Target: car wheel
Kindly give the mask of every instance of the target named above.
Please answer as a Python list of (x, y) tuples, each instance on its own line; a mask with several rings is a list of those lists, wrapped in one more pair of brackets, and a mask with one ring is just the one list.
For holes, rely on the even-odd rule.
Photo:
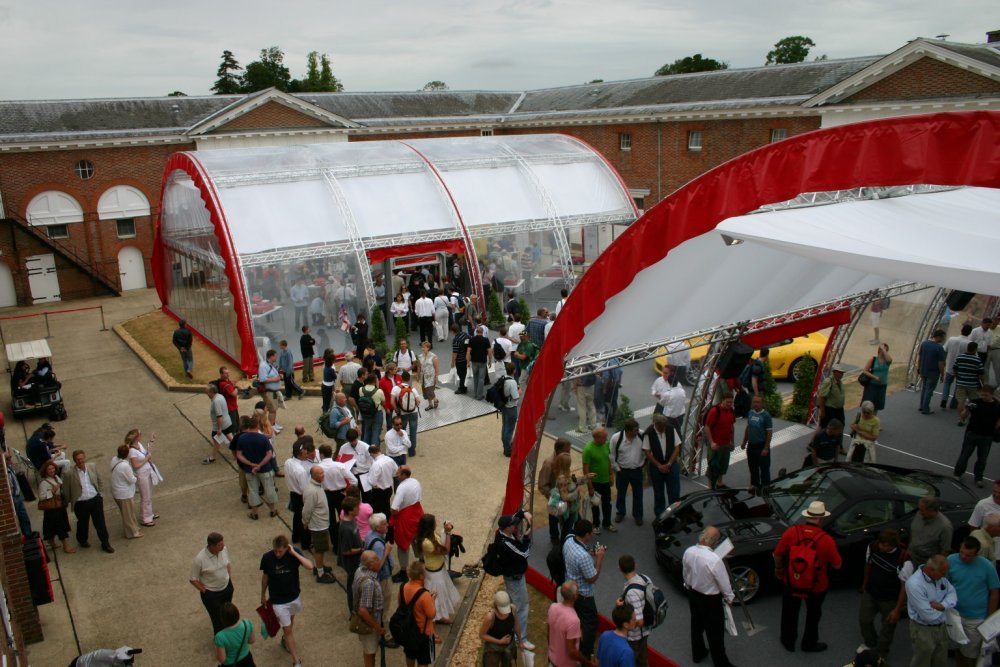
[(786, 379), (792, 381), (797, 380), (798, 378), (797, 374), (803, 358), (801, 357), (794, 360), (789, 367), (788, 374)]
[(700, 377), (702, 369), (702, 360), (690, 360), (688, 368), (688, 381), (694, 383)]
[(753, 566), (744, 564), (739, 564), (731, 566), (732, 584), (738, 601), (741, 591), (744, 602), (749, 602), (755, 598), (761, 590), (762, 582), (760, 574)]

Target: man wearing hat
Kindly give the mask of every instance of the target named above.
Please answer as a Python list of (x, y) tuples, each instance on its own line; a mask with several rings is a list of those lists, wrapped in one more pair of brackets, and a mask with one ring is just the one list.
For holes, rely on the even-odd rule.
[[(532, 518), (530, 513), (520, 510), (514, 514), (500, 516), (498, 523), (501, 541), (499, 549), (500, 563), (505, 588), (516, 610), (516, 615), (521, 632), (520, 643), (526, 650), (533, 650), (534, 646), (527, 638), (528, 624), (528, 597), (525, 576), (527, 570), (531, 544)], [(519, 539), (518, 533), (523, 520), (524, 529)]]
[[(801, 603), (805, 600), (806, 610), (806, 621), (800, 648), (806, 652), (819, 652), (827, 650), (827, 644), (818, 640), (818, 627), (822, 612), (822, 606), (829, 584), (827, 572), (828, 568), (840, 569), (842, 561), (834, 541), (821, 527), (822, 520), (830, 516), (822, 501), (814, 501), (802, 512), (805, 522), (787, 528), (773, 553), (776, 577), (785, 583), (782, 606), (780, 639), (786, 650), (794, 653), (798, 636), (798, 620)], [(812, 571), (804, 572), (795, 564), (801, 563), (800, 554), (806, 550), (802, 555), (813, 559)]]
[(847, 367), (843, 364), (838, 363), (833, 365), (830, 376), (821, 383), (818, 395), (818, 403), (821, 428), (825, 428), (830, 419), (837, 419), (841, 424), (845, 423), (844, 405), (845, 401), (842, 379)]

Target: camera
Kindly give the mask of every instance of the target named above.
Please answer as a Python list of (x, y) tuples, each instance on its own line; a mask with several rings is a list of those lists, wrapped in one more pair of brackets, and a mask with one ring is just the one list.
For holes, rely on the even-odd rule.
[(606, 550), (606, 546), (596, 539), (591, 546), (590, 551), (591, 555), (595, 555), (602, 550)]

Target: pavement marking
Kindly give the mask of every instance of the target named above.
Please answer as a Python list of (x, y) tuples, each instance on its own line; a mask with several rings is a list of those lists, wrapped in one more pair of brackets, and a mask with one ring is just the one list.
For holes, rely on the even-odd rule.
[[(902, 450), (878, 442), (876, 447), (880, 449), (883, 448), (897, 453), (906, 455), (950, 470), (954, 470), (954, 465), (950, 465), (946, 464)], [(992, 483), (995, 480), (984, 476), (983, 479)], [(967, 472), (966, 475), (971, 474)]]
[[(814, 429), (804, 424), (794, 423), (772, 434), (772, 438), (770, 448), (773, 449), (787, 443), (812, 433)], [(746, 450), (742, 450), (736, 445), (730, 457), (730, 463), (741, 461), (746, 459)]]

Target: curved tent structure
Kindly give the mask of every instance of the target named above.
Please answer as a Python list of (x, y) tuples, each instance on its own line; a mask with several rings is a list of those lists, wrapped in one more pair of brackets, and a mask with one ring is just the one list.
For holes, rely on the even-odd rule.
[[(503, 511), (510, 512), (523, 503), (523, 491), (535, 473), (527, 463), (544, 422), (545, 404), (567, 372), (602, 359), (625, 356), (690, 336), (704, 329), (764, 320), (784, 313), (846, 307), (850, 300), (906, 280), (978, 292), (997, 291), (1000, 240), (1000, 112), (968, 112), (905, 117), (841, 126), (797, 136), (743, 155), (699, 177), (657, 204), (602, 254), (564, 306), (537, 359), (519, 413)], [(971, 187), (849, 204), (751, 214), (764, 206), (791, 200), (802, 194), (917, 184)]]
[[(260, 350), (276, 346), (279, 339), (297, 340), (301, 323), (312, 323), (319, 347), (352, 348), (342, 326), (358, 313), (368, 313), (382, 299), (379, 278), (400, 265), (388, 262), (409, 257), (407, 266), (434, 265), (460, 276), (466, 293), (483, 296), (482, 266), (497, 264), (505, 286), (529, 297), (573, 283), (584, 261), (579, 249), (586, 229), (635, 221), (636, 209), (621, 179), (599, 154), (580, 141), (563, 135), (523, 135), (517, 136), (362, 142), (178, 153), (170, 158), (165, 170), (153, 262), (157, 289), (165, 310), (188, 321), (200, 336), (249, 371), (256, 371)], [(308, 294), (292, 301), (291, 286), (302, 279)], [(451, 258), (461, 256), (457, 270)]]

